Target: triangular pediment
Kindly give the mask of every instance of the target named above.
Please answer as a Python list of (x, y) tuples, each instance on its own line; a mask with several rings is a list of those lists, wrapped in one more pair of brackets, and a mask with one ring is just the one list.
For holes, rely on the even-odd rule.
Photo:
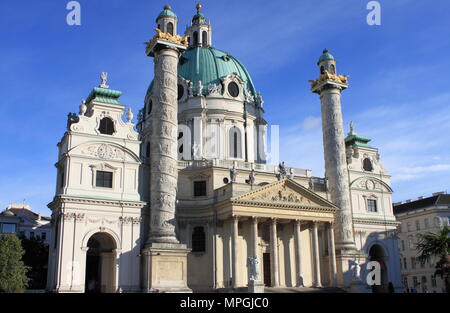
[(337, 207), (327, 200), (294, 181), (290, 179), (286, 179), (269, 184), (247, 193), (241, 195), (231, 200), (234, 202), (252, 202), (280, 204), (303, 206), (310, 207), (324, 207), (337, 209)]

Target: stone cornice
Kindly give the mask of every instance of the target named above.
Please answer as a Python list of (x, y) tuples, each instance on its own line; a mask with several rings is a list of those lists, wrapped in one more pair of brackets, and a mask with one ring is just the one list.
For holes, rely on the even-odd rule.
[(54, 200), (47, 206), (51, 208), (58, 204), (67, 203), (81, 204), (102, 205), (106, 205), (118, 207), (141, 208), (145, 207), (148, 203), (140, 201), (132, 201), (113, 199), (106, 199), (86, 197), (67, 195), (56, 195)]
[(394, 220), (386, 220), (374, 218), (357, 218), (353, 217), (353, 222), (356, 223), (362, 224), (379, 225), (384, 225), (397, 226), (401, 224), (402, 223)]

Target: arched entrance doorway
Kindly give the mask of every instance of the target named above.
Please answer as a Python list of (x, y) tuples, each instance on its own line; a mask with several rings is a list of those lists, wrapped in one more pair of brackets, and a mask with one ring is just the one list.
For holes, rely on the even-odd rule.
[(379, 263), (380, 265), (381, 284), (379, 285), (373, 285), (372, 288), (372, 292), (377, 293), (383, 293), (388, 292), (388, 287), (387, 264), (386, 259), (387, 261), (387, 255), (386, 255), (384, 250), (380, 245), (376, 244), (375, 244), (370, 248), (369, 253), (369, 261), (375, 261)]
[(116, 251), (117, 246), (115, 241), (108, 233), (97, 233), (90, 237), (87, 244), (86, 265), (85, 288), (85, 293), (111, 293), (116, 291), (115, 275)]

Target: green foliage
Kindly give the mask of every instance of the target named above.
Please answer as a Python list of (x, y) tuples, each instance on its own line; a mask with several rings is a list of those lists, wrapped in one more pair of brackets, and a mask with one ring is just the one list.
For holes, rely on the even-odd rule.
[(47, 273), (48, 258), (49, 254), (49, 248), (39, 236), (29, 238), (29, 239), (22, 235), (20, 237), (22, 245), (25, 251), (22, 259), (23, 259), (25, 265), (30, 267), (30, 270), (27, 275), (30, 279), (29, 283), (28, 288), (33, 289), (45, 289), (46, 285)]
[(435, 274), (441, 277), (445, 282), (447, 292), (450, 293), (450, 258), (449, 254), (450, 250), (450, 227), (445, 226), (435, 233), (428, 233), (419, 235), (417, 247), (419, 254), (418, 258), (420, 262), (424, 262), (429, 260), (433, 257), (437, 257), (438, 261), (435, 268), (436, 268)]
[(0, 237), (0, 292), (13, 293), (23, 292), (28, 283), (27, 273), (29, 269), (22, 260), (22, 256), (24, 255), (24, 251), (21, 245), (20, 239), (14, 234), (2, 234)]

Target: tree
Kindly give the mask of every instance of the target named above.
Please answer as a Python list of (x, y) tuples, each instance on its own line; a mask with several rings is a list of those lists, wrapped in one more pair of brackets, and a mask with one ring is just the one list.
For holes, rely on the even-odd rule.
[(39, 236), (35, 237), (27, 238), (23, 235), (19, 237), (21, 241), (22, 246), (25, 252), (23, 256), (23, 260), (25, 265), (30, 267), (30, 270), (27, 275), (30, 279), (28, 287), (30, 289), (45, 289), (46, 285), (47, 273), (49, 250), (48, 246)]
[(434, 275), (437, 276), (438, 275), (444, 280), (447, 293), (450, 293), (450, 258), (449, 254), (450, 250), (450, 227), (445, 226), (434, 233), (420, 234), (418, 240), (417, 249), (419, 250), (419, 254), (418, 259), (422, 262), (429, 261), (432, 257), (439, 258), (435, 268), (436, 270)]
[(0, 236), (0, 292), (13, 293), (23, 292), (27, 285), (29, 280), (27, 276), (28, 267), (24, 265), (22, 258), (24, 251), (21, 245), (21, 242), (15, 234), (4, 234)]

